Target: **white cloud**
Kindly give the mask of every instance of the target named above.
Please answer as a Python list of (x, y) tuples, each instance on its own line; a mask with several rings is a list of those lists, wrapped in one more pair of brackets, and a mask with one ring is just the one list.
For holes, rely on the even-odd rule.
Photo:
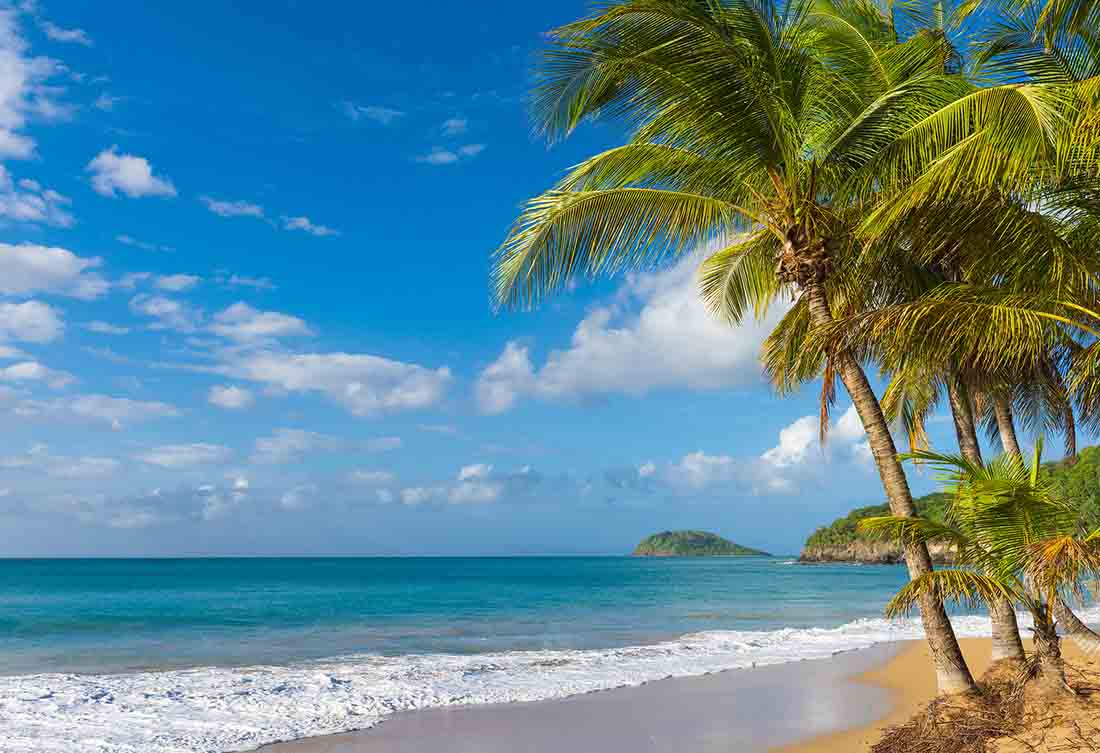
[(733, 480), (736, 476), (738, 468), (738, 463), (733, 457), (726, 455), (709, 455), (701, 450), (686, 455), (670, 469), (670, 477), (676, 482), (696, 489), (704, 487), (714, 483)]
[(189, 468), (198, 465), (209, 465), (213, 463), (223, 463), (233, 456), (233, 451), (223, 444), (209, 444), (205, 442), (195, 442), (190, 444), (164, 444), (134, 455), (139, 461), (164, 468)]
[(251, 202), (240, 200), (231, 201), (219, 200), (207, 195), (203, 195), (198, 198), (211, 212), (223, 217), (238, 217), (243, 216), (261, 218), (265, 216), (264, 209), (259, 205)]
[(99, 257), (86, 258), (80, 257), (65, 249), (28, 243), (10, 244), (0, 242), (0, 294), (15, 295), (28, 295), (38, 293), (51, 293), (87, 300), (98, 298), (108, 290), (110, 285), (104, 278), (94, 271), (103, 262)]
[(0, 367), (0, 381), (19, 383), (30, 382), (43, 382), (53, 389), (63, 389), (76, 381), (75, 377), (67, 372), (51, 369), (36, 361), (24, 361), (5, 367)]
[(26, 354), (16, 348), (0, 343), (0, 360), (14, 360), (27, 358)]
[(78, 28), (66, 29), (46, 20), (39, 21), (39, 26), (48, 38), (54, 41), (64, 43), (73, 43), (89, 47), (93, 46), (93, 42), (91, 38), (85, 30)]
[(61, 336), (64, 326), (58, 311), (50, 305), (36, 301), (28, 301), (23, 303), (0, 303), (0, 341), (9, 340), (42, 343), (53, 342)]
[(14, 414), (29, 418), (50, 418), (104, 422), (117, 431), (127, 424), (160, 418), (181, 416), (181, 412), (173, 406), (160, 401), (140, 401), (99, 394), (87, 394), (49, 400), (23, 400), (14, 405)]
[(398, 449), (403, 445), (402, 440), (398, 437), (389, 436), (391, 437), (382, 437), (366, 440), (363, 444), (363, 448), (369, 452), (385, 452)]
[(735, 329), (709, 315), (700, 298), (695, 277), (700, 258), (693, 255), (667, 270), (633, 277), (626, 283), (613, 303), (593, 309), (575, 328), (570, 348), (552, 352), (541, 367), (535, 368), (528, 346), (509, 341), (500, 357), (480, 374), (475, 390), (480, 407), (485, 413), (499, 413), (511, 407), (519, 397), (530, 396), (545, 400), (575, 399), (586, 395), (617, 394), (641, 395), (659, 389), (684, 388), (698, 390), (724, 389), (757, 382), (762, 378), (758, 357), (761, 344), (783, 313), (777, 305), (763, 323), (751, 322)]
[(400, 490), (400, 497), (403, 504), (411, 506), (422, 504), (431, 500), (440, 490), (427, 487), (408, 487)]
[(125, 234), (120, 234), (115, 236), (115, 240), (123, 244), (149, 251), (172, 251), (172, 247), (142, 241)]
[(258, 352), (245, 355), (220, 369), (225, 375), (265, 384), (290, 392), (319, 392), (346, 408), (354, 415), (366, 417), (390, 412), (427, 407), (440, 401), (452, 378), (449, 368), (430, 369), (417, 365), (365, 354), (335, 353), (315, 353), (293, 354), (270, 352)]
[(184, 274), (161, 275), (155, 279), (154, 284), (158, 289), (174, 292), (179, 292), (187, 290), (197, 285), (201, 280), (199, 276)]
[(397, 478), (392, 472), (375, 470), (366, 470), (360, 469), (349, 472), (348, 477), (350, 481), (369, 484), (385, 484), (394, 482)]
[(253, 463), (266, 464), (281, 464), (300, 457), (309, 452), (336, 447), (340, 443), (333, 437), (300, 429), (280, 428), (275, 430), (271, 436), (255, 439), (255, 448), (251, 459)]
[(113, 146), (99, 154), (86, 166), (86, 171), (92, 173), (92, 186), (97, 193), (109, 197), (116, 197), (121, 193), (131, 198), (150, 196), (176, 196), (176, 189), (168, 179), (154, 175), (153, 168), (146, 158), (118, 152), (118, 146)]
[(244, 408), (249, 406), (255, 401), (250, 390), (231, 385), (217, 385), (210, 388), (207, 399), (210, 404), (226, 409), (232, 410)]
[(145, 463), (169, 469), (177, 469), (188, 468), (195, 466), (227, 462), (231, 457), (233, 453), (231, 449), (223, 445), (204, 443), (162, 445), (136, 454), (135, 458)]
[(472, 465), (463, 466), (460, 470), (457, 477), (459, 481), (464, 481), (480, 479), (484, 479), (488, 477), (492, 471), (493, 466), (485, 464), (470, 464)]
[(102, 92), (92, 104), (95, 108), (105, 112), (109, 112), (113, 110), (117, 104), (123, 101), (124, 97), (119, 97), (113, 96), (106, 92)]
[(385, 125), (389, 125), (406, 113), (396, 109), (374, 105), (363, 106), (350, 101), (343, 101), (342, 107), (346, 115), (354, 121), (365, 119)]
[(258, 343), (282, 337), (313, 335), (312, 331), (302, 319), (282, 313), (258, 310), (243, 302), (238, 302), (216, 314), (209, 328), (212, 333), (241, 343)]
[(48, 84), (49, 79), (62, 72), (61, 63), (46, 57), (33, 57), (28, 54), (29, 46), (19, 29), (18, 15), (14, 9), (0, 9), (0, 159), (27, 159), (34, 155), (35, 141), (21, 132), (32, 117), (51, 118), (65, 114), (68, 110), (54, 101), (60, 88)]
[(266, 277), (250, 277), (233, 274), (227, 278), (221, 278), (220, 282), (231, 287), (247, 287), (259, 290), (274, 290), (276, 287), (272, 280)]
[(464, 118), (455, 117), (445, 120), (442, 126), (442, 131), (445, 136), (450, 136), (459, 135), (465, 133), (468, 127), (468, 121)]
[(188, 333), (196, 331), (202, 318), (201, 312), (182, 302), (162, 296), (152, 296), (144, 294), (139, 294), (130, 301), (129, 307), (134, 313), (141, 314), (152, 318), (156, 321), (150, 325), (150, 329), (159, 330), (167, 329)]
[(76, 221), (69, 211), (71, 200), (67, 197), (54, 190), (45, 188), (35, 180), (23, 179), (16, 182), (5, 167), (0, 164), (0, 217), (19, 223), (42, 224), (65, 228), (71, 227)]
[(811, 452), (818, 449), (819, 419), (813, 416), (805, 416), (800, 418), (780, 431), (778, 444), (764, 453), (761, 458), (765, 463), (776, 468), (783, 468), (804, 463), (811, 456)]
[(115, 325), (102, 321), (94, 320), (84, 324), (85, 329), (99, 334), (114, 335), (124, 335), (130, 332), (130, 328)]
[(301, 509), (309, 505), (318, 492), (316, 485), (312, 484), (303, 484), (295, 487), (283, 494), (280, 500), (281, 507), (290, 510), (294, 510)]
[(283, 229), (292, 231), (299, 230), (303, 231), (315, 236), (322, 237), (339, 235), (339, 231), (330, 227), (313, 223), (307, 216), (282, 216)]
[(447, 165), (456, 163), (462, 160), (475, 157), (485, 149), (485, 144), (466, 144), (455, 150), (447, 149), (439, 146), (433, 147), (431, 151), (426, 154), (416, 157), (416, 161), (432, 165)]
[(116, 472), (120, 465), (119, 461), (113, 458), (92, 456), (61, 456), (52, 454), (45, 444), (35, 444), (25, 453), (20, 455), (0, 458), (0, 468), (9, 471), (44, 475), (52, 478), (71, 479), (84, 479), (101, 478), (112, 475)]

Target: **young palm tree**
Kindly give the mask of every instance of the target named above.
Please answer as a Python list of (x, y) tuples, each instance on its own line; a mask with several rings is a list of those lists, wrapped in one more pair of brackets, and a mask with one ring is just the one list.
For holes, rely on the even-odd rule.
[[(990, 109), (980, 96), (957, 105), (973, 88), (950, 72), (953, 51), (940, 34), (921, 32), (902, 42), (890, 19), (870, 0), (777, 3), (764, 0), (630, 0), (555, 31), (540, 70), (533, 105), (540, 129), (552, 137), (566, 135), (585, 119), (619, 117), (632, 129), (628, 143), (587, 160), (569, 172), (555, 188), (530, 201), (495, 257), (495, 297), (500, 305), (531, 305), (580, 274), (597, 275), (658, 263), (669, 256), (725, 239), (726, 244), (703, 265), (703, 292), (712, 306), (737, 323), (751, 308), (760, 313), (776, 298), (792, 295), (807, 327), (826, 327), (861, 286), (874, 285), (852, 233), (881, 186), (910, 178), (952, 142), (972, 136), (966, 158), (974, 166), (1018, 167), (1033, 151), (1029, 141), (1022, 157), (994, 161), (988, 148)], [(841, 348), (828, 354), (828, 370), (842, 380), (862, 421), (893, 513), (901, 517), (915, 514), (911, 494), (883, 413), (858, 359)], [(931, 592), (921, 595), (921, 611), (942, 692), (962, 692), (975, 688), (941, 601)], [(904, 547), (911, 578), (920, 579), (933, 571), (925, 544), (913, 540)], [(1000, 97), (1013, 122), (1030, 122), (1045, 109), (1024, 98)], [(927, 125), (938, 117), (949, 122), (946, 130)]]
[(1053, 489), (1040, 477), (1041, 440), (1029, 468), (1016, 456), (1005, 454), (980, 467), (959, 456), (920, 451), (906, 456), (946, 471), (947, 490), (952, 496), (943, 524), (920, 518), (880, 517), (861, 520), (861, 530), (905, 541), (944, 541), (955, 545), (956, 567), (933, 572), (906, 585), (887, 606), (887, 614), (893, 616), (909, 612), (926, 591), (967, 605), (988, 604), (991, 610), (999, 603), (1019, 604), (1032, 615), (1037, 675), (1048, 690), (1068, 690), (1056, 626), (1056, 604), (1081, 593), (1082, 579), (1100, 574), (1100, 530), (1085, 535), (1076, 531), (1077, 511), (1055, 496)]

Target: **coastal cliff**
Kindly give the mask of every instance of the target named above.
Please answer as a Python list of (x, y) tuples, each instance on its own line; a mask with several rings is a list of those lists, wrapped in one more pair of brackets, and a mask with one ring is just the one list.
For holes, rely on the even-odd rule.
[[(872, 539), (858, 530), (858, 524), (863, 518), (890, 515), (887, 504), (856, 508), (846, 516), (818, 529), (807, 538), (800, 556), (802, 562), (848, 562), (870, 564), (886, 564), (903, 562), (900, 547), (891, 542)], [(1043, 464), (1041, 472), (1053, 482), (1063, 497), (1080, 510), (1082, 523), (1088, 531), (1100, 526), (1100, 447), (1094, 446), (1080, 450), (1076, 463), (1050, 462)], [(948, 499), (943, 493), (933, 493), (914, 500), (918, 514), (936, 521), (942, 521)], [(933, 544), (929, 548), (934, 561), (938, 564), (950, 563), (951, 553), (947, 546)]]
[[(855, 540), (845, 544), (809, 546), (805, 547), (800, 554), (799, 561), (809, 563), (822, 563), (837, 562), (867, 564), (895, 564), (904, 562), (900, 547), (891, 542)], [(930, 544), (929, 551), (934, 564), (948, 564), (953, 560), (950, 548), (941, 544)]]

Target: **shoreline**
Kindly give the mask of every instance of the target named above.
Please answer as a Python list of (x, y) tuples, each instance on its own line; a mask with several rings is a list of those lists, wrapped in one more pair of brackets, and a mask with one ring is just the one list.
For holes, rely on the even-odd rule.
[[(909, 640), (881, 644), (828, 657), (753, 668), (730, 669), (701, 676), (665, 678), (640, 685), (591, 692), (554, 700), (461, 706), (399, 712), (369, 729), (264, 745), (256, 753), (560, 753), (561, 749), (576, 753), (867, 753), (885, 728), (905, 722), (936, 696), (936, 681), (925, 640)], [(964, 638), (959, 641), (975, 677), (981, 677), (992, 663), (990, 638)], [(1090, 659), (1068, 640), (1062, 646), (1068, 662), (1100, 668), (1100, 660)]]
[(839, 653), (831, 657), (748, 668), (731, 669), (698, 676), (665, 678), (638, 685), (591, 692), (553, 700), (457, 706), (397, 712), (369, 729), (269, 744), (258, 749), (258, 753), (557, 753), (565, 749), (577, 753), (765, 753), (778, 750), (798, 750), (797, 745), (855, 728), (870, 726), (892, 712), (894, 704), (874, 684), (861, 681), (907, 652), (912, 643), (904, 640)]

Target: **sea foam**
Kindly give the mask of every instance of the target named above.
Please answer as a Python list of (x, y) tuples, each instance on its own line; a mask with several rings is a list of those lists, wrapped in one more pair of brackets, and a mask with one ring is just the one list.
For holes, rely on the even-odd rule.
[[(394, 657), (362, 655), (284, 666), (264, 666), (102, 674), (46, 674), (0, 677), (0, 749), (5, 753), (219, 753), (254, 749), (266, 743), (368, 728), (394, 712), (442, 706), (543, 700), (643, 683), (671, 676), (693, 676), (724, 670), (821, 658), (882, 643), (923, 637), (918, 620), (861, 619), (836, 628), (783, 629), (772, 631), (713, 631), (690, 634), (658, 644), (598, 650), (501, 652), (472, 655), (429, 654)], [(986, 617), (966, 616), (953, 619), (959, 636), (989, 635), (989, 621)], [(1100, 621), (1100, 608), (1082, 614), (1088, 622)]]

